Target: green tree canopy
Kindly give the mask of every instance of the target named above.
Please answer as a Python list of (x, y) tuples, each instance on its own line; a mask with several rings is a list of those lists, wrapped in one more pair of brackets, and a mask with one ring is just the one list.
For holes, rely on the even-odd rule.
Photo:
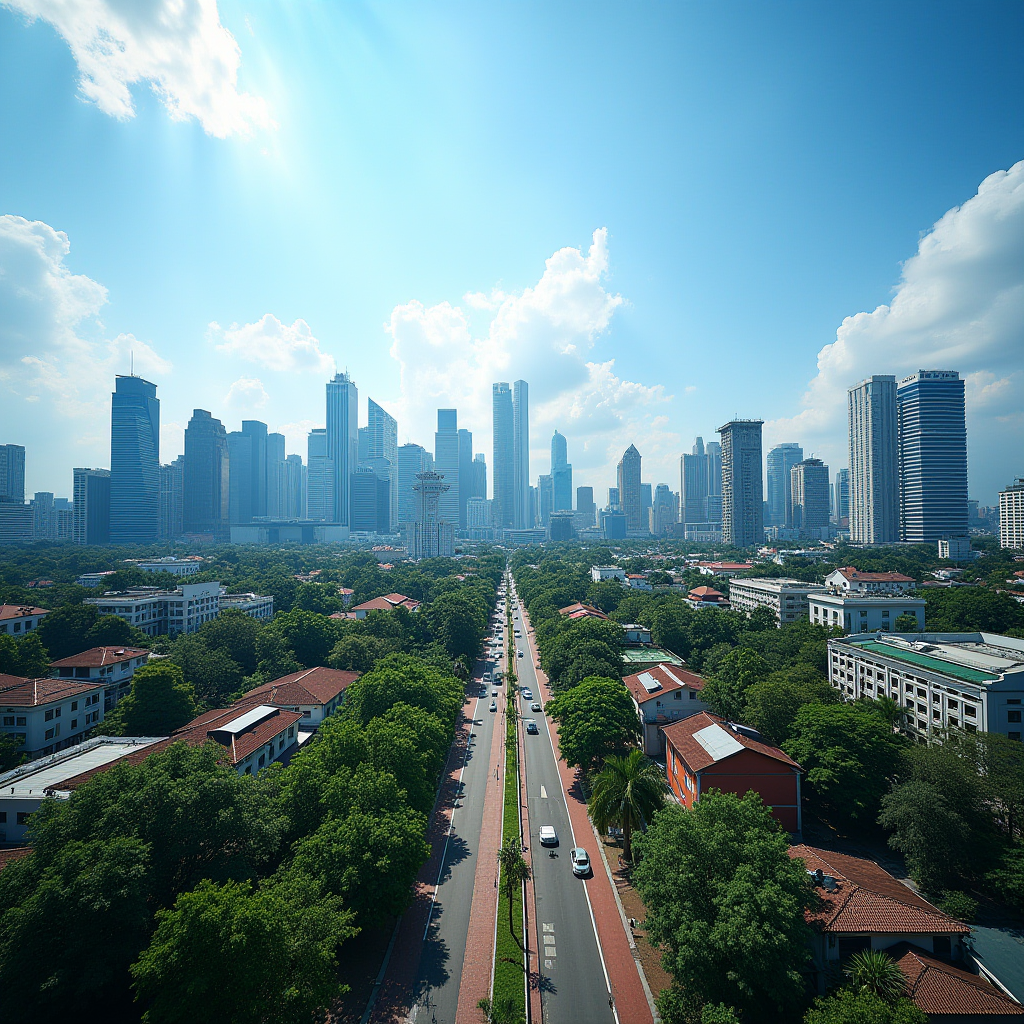
[(637, 741), (640, 731), (640, 723), (629, 692), (620, 680), (597, 677), (589, 677), (553, 698), (546, 705), (547, 714), (558, 722), (560, 751), (567, 764), (589, 773), (599, 766), (605, 757), (625, 754)]
[(744, 692), (744, 708), (740, 720), (755, 727), (771, 742), (778, 745), (790, 738), (797, 713), (803, 705), (815, 702), (830, 704), (839, 703), (841, 698), (837, 692), (817, 670), (806, 664), (799, 664), (790, 668), (773, 672), (765, 679), (752, 683)]
[(106, 717), (100, 729), (108, 735), (149, 736), (165, 736), (188, 723), (196, 714), (195, 696), (192, 687), (185, 681), (181, 668), (169, 660), (160, 660), (141, 666), (133, 675), (130, 691)]
[(610, 826), (621, 827), (623, 831), (625, 861), (632, 862), (632, 833), (652, 820), (664, 803), (667, 787), (661, 770), (637, 748), (625, 755), (606, 757), (603, 768), (594, 780), (588, 811), (598, 833), (604, 834)]
[(707, 680), (701, 695), (715, 713), (730, 721), (740, 721), (746, 705), (746, 690), (755, 683), (765, 680), (771, 674), (769, 664), (755, 651), (744, 648), (735, 648), (724, 657)]
[(86, 636), (99, 617), (95, 606), (82, 604), (67, 604), (46, 615), (37, 628), (37, 633), (46, 648), (51, 660), (59, 660), (82, 652), (95, 645), (87, 642)]
[(181, 668), (184, 680), (194, 691), (197, 697), (212, 707), (224, 706), (243, 685), (243, 673), (241, 668), (223, 648), (210, 648), (200, 634), (183, 635), (177, 637), (170, 646), (170, 661)]
[(5, 674), (30, 678), (39, 678), (49, 676), (50, 659), (37, 632), (32, 632), (18, 640), (7, 634), (0, 635), (0, 674)]
[(85, 649), (102, 646), (151, 648), (150, 638), (139, 629), (116, 615), (104, 615), (98, 617), (86, 633), (84, 639)]
[(804, 1017), (804, 1024), (927, 1024), (927, 1016), (908, 999), (901, 999), (893, 1003), (869, 992), (856, 992), (848, 988), (843, 988), (828, 996), (819, 998)]

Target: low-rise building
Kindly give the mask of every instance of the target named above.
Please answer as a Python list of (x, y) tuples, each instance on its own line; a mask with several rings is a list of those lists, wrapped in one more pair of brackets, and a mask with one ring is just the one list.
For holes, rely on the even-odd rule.
[(105, 571), (82, 574), (76, 578), (76, 585), (89, 588), (94, 588), (99, 586), (106, 582), (108, 578), (116, 573), (116, 570), (107, 570)]
[(963, 729), (969, 732), (999, 732), (1018, 742), (1022, 739), (1024, 700), (1024, 640), (982, 632), (941, 634), (883, 634), (828, 640), (829, 682), (849, 700), (889, 696), (904, 708), (903, 731), (924, 743), (946, 729)]
[(754, 563), (748, 562), (702, 561), (697, 563), (696, 567), (703, 575), (731, 578), (742, 572), (748, 571), (754, 567)]
[(783, 578), (733, 578), (729, 585), (729, 600), (732, 608), (749, 615), (759, 607), (767, 607), (773, 611), (778, 626), (809, 618), (808, 596), (825, 591), (824, 585)]
[(619, 652), (622, 664), (622, 670), (628, 674), (635, 674), (651, 668), (656, 665), (663, 664), (684, 667), (685, 661), (667, 649), (653, 644), (632, 644), (622, 648)]
[(894, 595), (905, 594), (916, 588), (916, 581), (912, 578), (896, 572), (863, 572), (851, 566), (837, 569), (825, 577), (825, 586), (835, 592), (845, 594), (870, 595)]
[(232, 608), (260, 621), (268, 622), (274, 618), (274, 598), (270, 596), (259, 595), (252, 593), (229, 594), (222, 587), (219, 602), (219, 613)]
[(593, 566), (591, 569), (591, 577), (593, 582), (602, 582), (608, 580), (615, 580), (626, 583), (626, 573), (624, 569), (614, 566)]
[(575, 620), (589, 617), (604, 620), (608, 620), (608, 615), (593, 606), (580, 602), (576, 602), (559, 610), (559, 614), (564, 617)]
[(1, 604), (0, 609), (0, 635), (20, 636), (34, 630), (48, 613), (47, 609), (27, 605)]
[(94, 647), (79, 654), (52, 662), (50, 666), (52, 677), (80, 681), (99, 682), (104, 688), (104, 712), (108, 711), (128, 692), (134, 672), (148, 661), (150, 652), (142, 648), (108, 647)]
[(284, 676), (248, 691), (236, 704), (266, 704), (301, 713), (299, 728), (302, 732), (313, 732), (323, 721), (339, 707), (348, 686), (360, 677), (360, 672), (333, 669), (319, 666)]
[(652, 585), (644, 574), (627, 574), (625, 582), (629, 588), (644, 591), (653, 591)]
[(169, 742), (183, 741), (195, 747), (210, 740), (225, 748), (225, 758), (239, 774), (254, 774), (297, 746), (299, 726), (303, 718), (301, 711), (288, 710), (269, 704), (259, 704), (254, 706), (234, 705), (228, 708), (212, 710), (198, 717), (172, 734)]
[(897, 596), (874, 595), (870, 594), (847, 596), (840, 592), (824, 590), (808, 593), (808, 614), (812, 624), (840, 628), (847, 633), (859, 633), (879, 631), (888, 632), (896, 629), (896, 620), (902, 615), (913, 615), (919, 630), (924, 630), (926, 601), (909, 593)]
[(643, 625), (634, 623), (623, 624), (624, 637), (627, 644), (641, 644), (639, 645), (651, 644), (652, 640), (651, 630)]
[(675, 665), (659, 663), (647, 670), (626, 676), (623, 681), (631, 696), (641, 722), (643, 751), (650, 756), (660, 757), (665, 755), (665, 741), (661, 729), (670, 723), (708, 709), (701, 697), (704, 681), (701, 677)]
[(800, 766), (779, 748), (766, 743), (756, 731), (746, 726), (728, 722), (708, 711), (704, 711), (662, 728), (666, 745), (666, 764), (669, 786), (684, 807), (691, 808), (699, 802), (702, 794), (713, 788), (741, 796), (752, 790), (758, 793), (782, 827), (789, 832), (800, 832), (802, 828)]
[(103, 684), (98, 681), (78, 681), (70, 679), (31, 678), (0, 674), (0, 730), (21, 743), (21, 752), (30, 759), (48, 755), (80, 743), (88, 731), (104, 719)]
[(952, 561), (969, 561), (974, 558), (974, 554), (969, 537), (952, 537), (939, 539), (937, 543), (937, 549), (938, 557), (944, 559)]
[(381, 611), (386, 612), (401, 608), (413, 613), (417, 612), (420, 606), (420, 602), (414, 599), (398, 593), (387, 595), (369, 600), (353, 607), (352, 611), (357, 619), (364, 619), (371, 611)]
[(708, 586), (702, 586), (690, 590), (684, 599), (689, 606), (695, 609), (718, 608), (722, 610), (728, 610), (731, 606), (728, 598), (720, 592)]
[(133, 562), (138, 569), (147, 572), (163, 572), (182, 577), (186, 577), (198, 574), (202, 569), (202, 561), (192, 558), (180, 559), (174, 556), (166, 556), (155, 560)]

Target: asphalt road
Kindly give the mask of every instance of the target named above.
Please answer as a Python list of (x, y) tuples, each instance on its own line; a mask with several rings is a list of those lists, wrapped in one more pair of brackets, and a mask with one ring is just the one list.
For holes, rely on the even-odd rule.
[[(609, 1001), (609, 992), (586, 890), (588, 882), (573, 875), (569, 851), (576, 846), (556, 765), (552, 734), (545, 714), (530, 712), (531, 700), (519, 698), (522, 718), (533, 718), (538, 724), (539, 735), (524, 734), (527, 789), (531, 833), (530, 838), (538, 928), (542, 941), (540, 958), (542, 1007), (545, 1024), (599, 1024), (615, 1020)], [(516, 640), (525, 657), (517, 660), (518, 687), (531, 689), (535, 700), (540, 700), (535, 668), (520, 614), (514, 605), (514, 626), (524, 634)], [(540, 825), (553, 825), (560, 841), (552, 858), (548, 847), (542, 847), (538, 839)], [(591, 831), (579, 841), (592, 858), (601, 858)]]
[(440, 882), (425, 935), (424, 946), (415, 991), (423, 993), (410, 1015), (412, 1021), (452, 1024), (455, 1020), (474, 888), (478, 846), (482, 826), (485, 783), (490, 766), (488, 754), (496, 721), (503, 720), (504, 690), (499, 687), (498, 712), (489, 712), (492, 684), (479, 681), (484, 668), (496, 669), (500, 663), (494, 658), (478, 664), (473, 672), (480, 695), (471, 706), (473, 738), (469, 746), (462, 774), (462, 797), (452, 815), (452, 825), (440, 871)]

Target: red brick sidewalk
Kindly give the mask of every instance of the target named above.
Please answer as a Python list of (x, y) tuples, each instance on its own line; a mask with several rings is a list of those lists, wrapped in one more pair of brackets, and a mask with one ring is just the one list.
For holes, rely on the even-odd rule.
[[(639, 968), (631, 950), (615, 898), (613, 884), (604, 861), (595, 859), (592, 878), (587, 888), (597, 928), (598, 937), (611, 987), (619, 1024), (653, 1024), (653, 1016), (640, 979)], [(558, 753), (557, 765), (573, 829), (579, 842), (585, 835), (594, 835), (596, 842), (600, 842), (589, 819), (586, 805), (574, 772)], [(532, 627), (527, 623), (526, 635), (545, 703), (552, 697), (549, 681), (539, 665)]]

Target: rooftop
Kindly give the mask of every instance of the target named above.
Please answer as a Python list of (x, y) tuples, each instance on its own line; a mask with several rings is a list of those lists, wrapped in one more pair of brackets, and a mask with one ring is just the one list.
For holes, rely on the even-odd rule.
[(181, 740), (196, 747), (210, 739), (227, 748), (230, 752), (232, 764), (237, 764), (289, 726), (302, 720), (302, 713), (284, 710), (267, 704), (248, 709), (235, 705), (228, 708), (212, 710), (198, 717), (172, 734), (171, 741)]
[(27, 605), (2, 604), (0, 607), (0, 621), (18, 619), (27, 617), (47, 614), (48, 610), (43, 608)]
[(641, 703), (679, 689), (687, 688), (698, 691), (704, 688), (704, 680), (699, 676), (675, 665), (657, 664), (645, 671), (627, 676), (622, 681), (637, 701)]
[(651, 645), (643, 645), (624, 648), (620, 651), (623, 663), (626, 667), (656, 663), (662, 663), (682, 667), (685, 663), (681, 658), (666, 649)]
[(862, 572), (851, 565), (834, 570), (850, 581), (861, 582), (906, 582), (911, 583), (915, 582), (914, 578), (895, 572)]
[(0, 674), (0, 705), (19, 707), (33, 707), (72, 697), (95, 690), (103, 684), (99, 680), (79, 681), (46, 677), (36, 679)]
[(783, 763), (799, 770), (799, 765), (779, 748), (766, 743), (758, 738), (754, 730), (728, 722), (721, 718), (708, 712), (698, 713), (664, 728), (662, 732), (693, 772), (701, 771), (746, 749)]
[(287, 675), (250, 690), (243, 696), (242, 701), (257, 699), (270, 704), (294, 706), (327, 704), (345, 690), (349, 685), (360, 677), (360, 672), (333, 669), (320, 666)]
[(574, 619), (586, 617), (592, 617), (602, 619), (608, 619), (607, 615), (595, 607), (581, 602), (576, 602), (559, 610), (559, 614)]
[(376, 598), (354, 606), (353, 611), (388, 611), (398, 607), (403, 607), (410, 611), (417, 609), (421, 603), (414, 599), (398, 593), (394, 593)]
[(126, 661), (141, 656), (148, 656), (150, 652), (142, 648), (105, 646), (93, 648), (70, 657), (51, 662), (51, 668), (101, 667)]

